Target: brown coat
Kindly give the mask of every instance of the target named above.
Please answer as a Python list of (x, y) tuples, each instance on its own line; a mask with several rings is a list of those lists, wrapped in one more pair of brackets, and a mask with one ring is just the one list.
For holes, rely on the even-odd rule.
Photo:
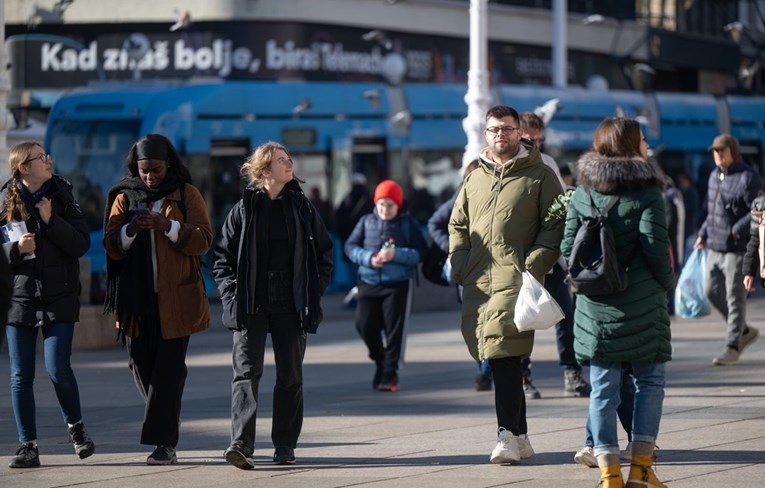
[[(180, 189), (166, 196), (161, 211), (166, 218), (177, 221), (181, 224), (178, 241), (174, 244), (160, 231), (155, 231), (159, 317), (163, 340), (187, 336), (208, 329), (210, 320), (208, 301), (199, 267), (199, 258), (209, 250), (213, 239), (213, 232), (204, 200), (198, 190), (193, 186), (187, 184), (184, 191), (186, 212), (188, 221), (184, 222), (183, 214), (179, 206)], [(126, 216), (127, 209), (125, 195), (119, 194), (113, 203), (104, 235), (104, 246), (109, 257), (115, 260), (125, 259), (127, 254), (122, 248), (120, 242), (120, 234), (122, 226), (127, 223)]]

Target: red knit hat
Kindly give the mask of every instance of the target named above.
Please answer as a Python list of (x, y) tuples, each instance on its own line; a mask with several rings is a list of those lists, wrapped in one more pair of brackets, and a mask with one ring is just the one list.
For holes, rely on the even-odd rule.
[(398, 207), (401, 207), (403, 203), (403, 192), (400, 186), (395, 181), (388, 179), (390, 180), (385, 180), (378, 184), (374, 193), (374, 202), (376, 203), (383, 198), (388, 198), (394, 201)]

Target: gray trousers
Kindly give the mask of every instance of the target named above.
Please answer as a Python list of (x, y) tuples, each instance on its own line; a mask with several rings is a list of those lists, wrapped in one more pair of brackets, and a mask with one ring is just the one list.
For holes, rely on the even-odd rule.
[(744, 252), (718, 252), (706, 249), (706, 275), (705, 292), (712, 305), (718, 310), (727, 322), (727, 341), (726, 346), (738, 350), (740, 340), (743, 333), (747, 328), (746, 321), (746, 304), (747, 292), (743, 283), (743, 260)]

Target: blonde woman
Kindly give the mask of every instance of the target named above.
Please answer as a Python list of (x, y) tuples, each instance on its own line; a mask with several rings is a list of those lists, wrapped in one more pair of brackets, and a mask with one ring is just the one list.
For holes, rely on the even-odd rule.
[(269, 141), (255, 149), (242, 166), (241, 173), (248, 183), (242, 198), (228, 214), (215, 249), (214, 274), (223, 303), (223, 322), (233, 333), (232, 430), (230, 447), (223, 453), (227, 462), (240, 469), (252, 469), (255, 438), (259, 382), (263, 373), (266, 338), (270, 332), (274, 352), (276, 371), (271, 438), (275, 449), (273, 461), (278, 464), (295, 464), (294, 451), (302, 428), (303, 414), (302, 366), (308, 333), (315, 333), (322, 318), (320, 299), (330, 280), (332, 269), (332, 243), (318, 213), (304, 194), (294, 173), (294, 164), (286, 147)]

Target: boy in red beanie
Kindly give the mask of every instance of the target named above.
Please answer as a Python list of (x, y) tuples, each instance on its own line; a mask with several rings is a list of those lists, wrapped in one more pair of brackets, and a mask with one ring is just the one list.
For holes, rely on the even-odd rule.
[(427, 248), (426, 242), (415, 219), (408, 214), (400, 212), (403, 202), (403, 190), (394, 180), (384, 180), (376, 188), (374, 194), (375, 209), (361, 218), (346, 242), (345, 252), (351, 261), (358, 265), (357, 290), (356, 328), (369, 350), (369, 357), (375, 362), (376, 368), (373, 380), (373, 388), (379, 391), (400, 391), (398, 372), (401, 360), (408, 303), (411, 299), (410, 282)]

